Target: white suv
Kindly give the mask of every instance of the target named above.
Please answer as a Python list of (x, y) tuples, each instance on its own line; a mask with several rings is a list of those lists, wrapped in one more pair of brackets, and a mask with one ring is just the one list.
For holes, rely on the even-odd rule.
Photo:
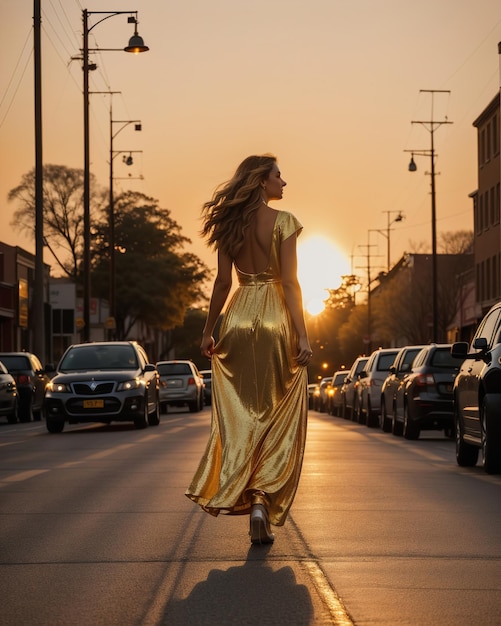
[(364, 423), (371, 428), (379, 425), (379, 416), (381, 408), (381, 388), (400, 349), (398, 348), (380, 348), (372, 353), (364, 368), (360, 373), (360, 382), (358, 388), (358, 423)]

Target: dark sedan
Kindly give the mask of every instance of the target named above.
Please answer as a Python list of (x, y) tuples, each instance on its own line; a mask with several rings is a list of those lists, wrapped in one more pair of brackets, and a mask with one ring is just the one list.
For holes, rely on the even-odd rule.
[(41, 419), (41, 414), (46, 385), (50, 382), (50, 378), (36, 355), (28, 352), (2, 352), (0, 355), (0, 360), (5, 366), (16, 381), (18, 397), (18, 414), (20, 422), (27, 422)]
[(453, 432), (454, 421), (453, 402), (453, 385), (461, 363), (451, 355), (451, 344), (431, 344), (421, 349), (414, 360), (410, 373), (403, 378), (396, 392), (395, 406), (392, 431), (395, 435), (403, 435), (407, 439), (418, 439), (422, 430), (444, 430), (447, 436), (451, 436)]
[(92, 422), (110, 423), (114, 421), (132, 421), (137, 428), (158, 425), (160, 420), (159, 379), (155, 365), (150, 363), (144, 349), (135, 342), (124, 341), (120, 342), (98, 342), (72, 345), (64, 353), (58, 365), (56, 374), (47, 387), (44, 403), (44, 411), (48, 432), (57, 433), (62, 431), (66, 421), (70, 424)]
[(484, 469), (489, 474), (501, 474), (501, 302), (492, 307), (482, 320), (474, 337), (469, 352), (467, 343), (460, 342), (453, 344), (452, 354), (461, 360), (462, 364), (454, 385), (454, 399), (456, 446), (456, 458), (459, 466), (474, 466), (477, 462), (479, 453), (481, 449)]
[(0, 416), (7, 418), (7, 422), (11, 424), (18, 422), (18, 400), (16, 383), (14, 378), (8, 371), (2, 362), (0, 362)]

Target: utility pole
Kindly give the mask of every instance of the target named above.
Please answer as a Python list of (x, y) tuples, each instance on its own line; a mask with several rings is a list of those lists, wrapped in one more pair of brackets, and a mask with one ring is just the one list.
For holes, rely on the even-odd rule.
[(28, 326), (33, 332), (33, 350), (44, 366), (46, 361), (45, 338), (44, 290), (44, 274), (43, 251), (44, 246), (43, 223), (43, 167), (42, 144), (42, 87), (41, 64), (41, 0), (34, 0), (34, 88), (35, 152), (35, 262), (33, 302), (28, 320)]
[(365, 342), (367, 346), (367, 354), (370, 355), (372, 351), (372, 326), (371, 303), (371, 256), (370, 251), (371, 247), (375, 247), (376, 246), (369, 243), (370, 235), (370, 231), (368, 231), (368, 241), (367, 245), (360, 245), (359, 248), (366, 248), (366, 255), (365, 253), (366, 261), (367, 283), (367, 339)]
[(431, 195), (432, 213), (431, 217), (432, 227), (432, 334), (431, 341), (436, 343), (439, 339), (438, 334), (438, 281), (437, 258), (436, 210), (435, 168), (435, 159), (434, 134), (437, 129), (443, 125), (448, 124), (453, 124), (446, 117), (442, 120), (434, 120), (434, 95), (438, 93), (450, 93), (450, 90), (420, 90), (420, 92), (431, 94), (431, 119), (426, 121), (418, 120), (410, 122), (413, 124), (420, 124), (430, 133), (431, 139), (431, 149), (427, 150), (406, 150), (406, 152), (411, 152), (411, 159), (408, 169), (412, 172), (416, 171), (417, 167), (413, 159), (414, 155), (423, 156), (429, 156), (431, 161)]

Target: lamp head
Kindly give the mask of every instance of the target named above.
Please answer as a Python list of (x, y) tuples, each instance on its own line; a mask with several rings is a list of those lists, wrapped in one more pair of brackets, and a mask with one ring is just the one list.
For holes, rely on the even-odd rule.
[(413, 158), (413, 155), (411, 155), (411, 159), (409, 164), (408, 169), (411, 172), (415, 172), (417, 169), (417, 167)]
[(133, 158), (131, 154), (129, 156), (125, 156), (124, 154), (123, 161), (127, 166), (131, 166), (133, 163)]
[(138, 35), (137, 30), (137, 26), (136, 26), (134, 34), (130, 39), (128, 45), (124, 49), (124, 51), (136, 54), (148, 51), (149, 47), (145, 45), (142, 37)]

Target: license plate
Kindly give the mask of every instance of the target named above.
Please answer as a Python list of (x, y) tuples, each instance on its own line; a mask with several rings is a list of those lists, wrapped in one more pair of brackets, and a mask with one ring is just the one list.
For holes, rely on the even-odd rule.
[(103, 408), (104, 406), (104, 400), (102, 399), (94, 399), (90, 400), (84, 400), (83, 403), (83, 407), (87, 409), (94, 408)]

